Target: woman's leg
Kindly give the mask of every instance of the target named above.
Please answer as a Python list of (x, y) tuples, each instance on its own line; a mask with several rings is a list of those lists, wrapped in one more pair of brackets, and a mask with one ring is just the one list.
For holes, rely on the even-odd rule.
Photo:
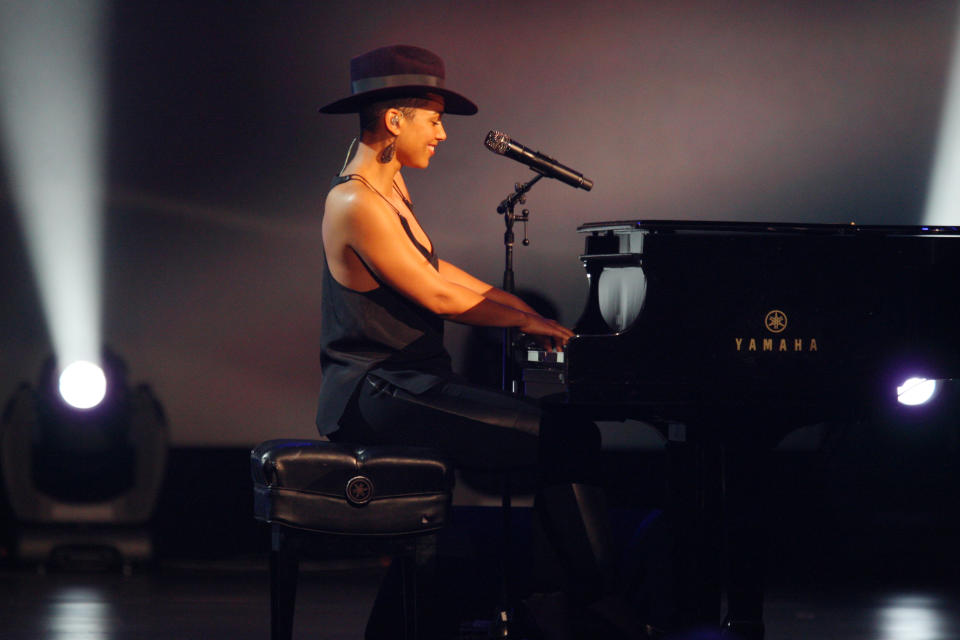
[[(376, 444), (402, 444), (431, 447), (443, 451), (461, 468), (505, 471), (534, 467), (538, 469), (539, 485), (535, 501), (538, 533), (549, 542), (547, 560), (538, 573), (538, 591), (565, 591), (581, 603), (601, 596), (609, 581), (611, 565), (608, 523), (601, 484), (600, 435), (594, 423), (542, 411), (535, 403), (494, 390), (454, 381), (421, 394), (410, 393), (370, 374), (349, 406), (340, 430), (331, 435), (331, 439)], [(550, 567), (555, 563), (561, 570)]]
[(332, 436), (339, 440), (378, 444), (403, 444), (432, 447), (444, 451), (460, 468), (501, 471), (537, 467), (539, 483), (535, 504), (543, 530), (556, 552), (568, 578), (567, 587), (584, 595), (597, 591), (610, 571), (609, 534), (601, 484), (600, 433), (592, 422), (553, 412), (545, 412), (534, 402), (501, 392), (454, 380), (421, 394), (411, 394), (370, 373), (349, 407), (341, 429)]
[(404, 444), (436, 448), (448, 455), (457, 466), (468, 469), (501, 470), (536, 466), (539, 458), (540, 411), (536, 404), (501, 392), (459, 382), (455, 380), (421, 394), (413, 394), (389, 383), (373, 374), (369, 374), (348, 407), (339, 430), (332, 435), (336, 440), (383, 444)]

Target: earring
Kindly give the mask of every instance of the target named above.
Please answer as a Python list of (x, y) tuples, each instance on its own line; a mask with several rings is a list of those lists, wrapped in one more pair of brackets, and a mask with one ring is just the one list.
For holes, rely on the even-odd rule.
[[(387, 164), (393, 159), (395, 152), (395, 146), (396, 136), (388, 146), (383, 149), (378, 156), (378, 161), (383, 164)], [(399, 123), (399, 115), (394, 115), (390, 122), (396, 127)]]
[(378, 156), (378, 161), (383, 164), (387, 164), (393, 159), (395, 151), (395, 144), (396, 138), (391, 143), (382, 150)]

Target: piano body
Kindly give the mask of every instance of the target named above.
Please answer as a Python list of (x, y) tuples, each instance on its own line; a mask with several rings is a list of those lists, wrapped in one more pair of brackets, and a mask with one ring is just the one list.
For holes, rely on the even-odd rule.
[(896, 387), (912, 376), (943, 381), (960, 377), (960, 299), (955, 282), (960, 271), (960, 228), (942, 227), (670, 221), (589, 222), (578, 229), (585, 237), (584, 265), (589, 283), (588, 300), (564, 355), (565, 391), (547, 400), (598, 420), (640, 419), (659, 427), (668, 439), (674, 512), (681, 535), (680, 572), (686, 583), (680, 590), (685, 620), (701, 623), (720, 622), (720, 592), (725, 585), (727, 600), (726, 626), (745, 637), (762, 638), (763, 455), (793, 429), (809, 424), (853, 421), (896, 406)]

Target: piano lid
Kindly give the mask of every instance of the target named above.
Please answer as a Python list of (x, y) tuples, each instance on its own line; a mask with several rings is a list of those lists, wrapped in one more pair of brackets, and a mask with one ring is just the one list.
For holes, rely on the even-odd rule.
[(703, 233), (717, 232), (727, 234), (745, 233), (758, 234), (806, 234), (904, 236), (924, 237), (922, 236), (960, 237), (960, 226), (944, 225), (859, 225), (852, 222), (848, 224), (828, 223), (699, 221), (695, 220), (649, 220), (640, 219), (583, 223), (576, 229), (581, 233), (627, 233), (640, 230), (658, 233), (694, 232)]

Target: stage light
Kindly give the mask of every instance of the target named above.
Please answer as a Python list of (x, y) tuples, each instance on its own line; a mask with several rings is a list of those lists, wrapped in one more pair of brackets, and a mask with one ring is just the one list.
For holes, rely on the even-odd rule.
[(105, 398), (107, 381), (103, 370), (96, 364), (85, 361), (77, 361), (67, 366), (60, 375), (59, 382), (59, 389), (61, 397), (70, 405), (78, 409), (89, 409), (97, 406)]
[[(76, 363), (61, 373), (53, 355), (44, 360), (36, 386), (24, 382), (11, 396), (0, 416), (0, 472), (12, 513), (18, 522), (16, 552), (21, 561), (53, 564), (78, 568), (124, 566), (150, 559), (154, 550), (149, 524), (165, 473), (167, 445), (167, 426), (162, 408), (147, 384), (131, 385), (125, 361), (105, 347), (98, 357), (99, 367), (90, 362)], [(71, 398), (72, 380), (78, 382), (80, 396), (94, 388), (101, 402), (84, 410), (75, 407), (93, 402)]]
[(919, 377), (911, 377), (901, 385), (897, 387), (897, 398), (899, 403), (909, 406), (918, 406), (924, 404), (933, 398), (938, 388), (938, 381)]
[(960, 21), (954, 40), (954, 48), (947, 83), (932, 173), (928, 188), (923, 223), (927, 225), (947, 225), (956, 224), (960, 218), (957, 208), (957, 203), (960, 199)]

